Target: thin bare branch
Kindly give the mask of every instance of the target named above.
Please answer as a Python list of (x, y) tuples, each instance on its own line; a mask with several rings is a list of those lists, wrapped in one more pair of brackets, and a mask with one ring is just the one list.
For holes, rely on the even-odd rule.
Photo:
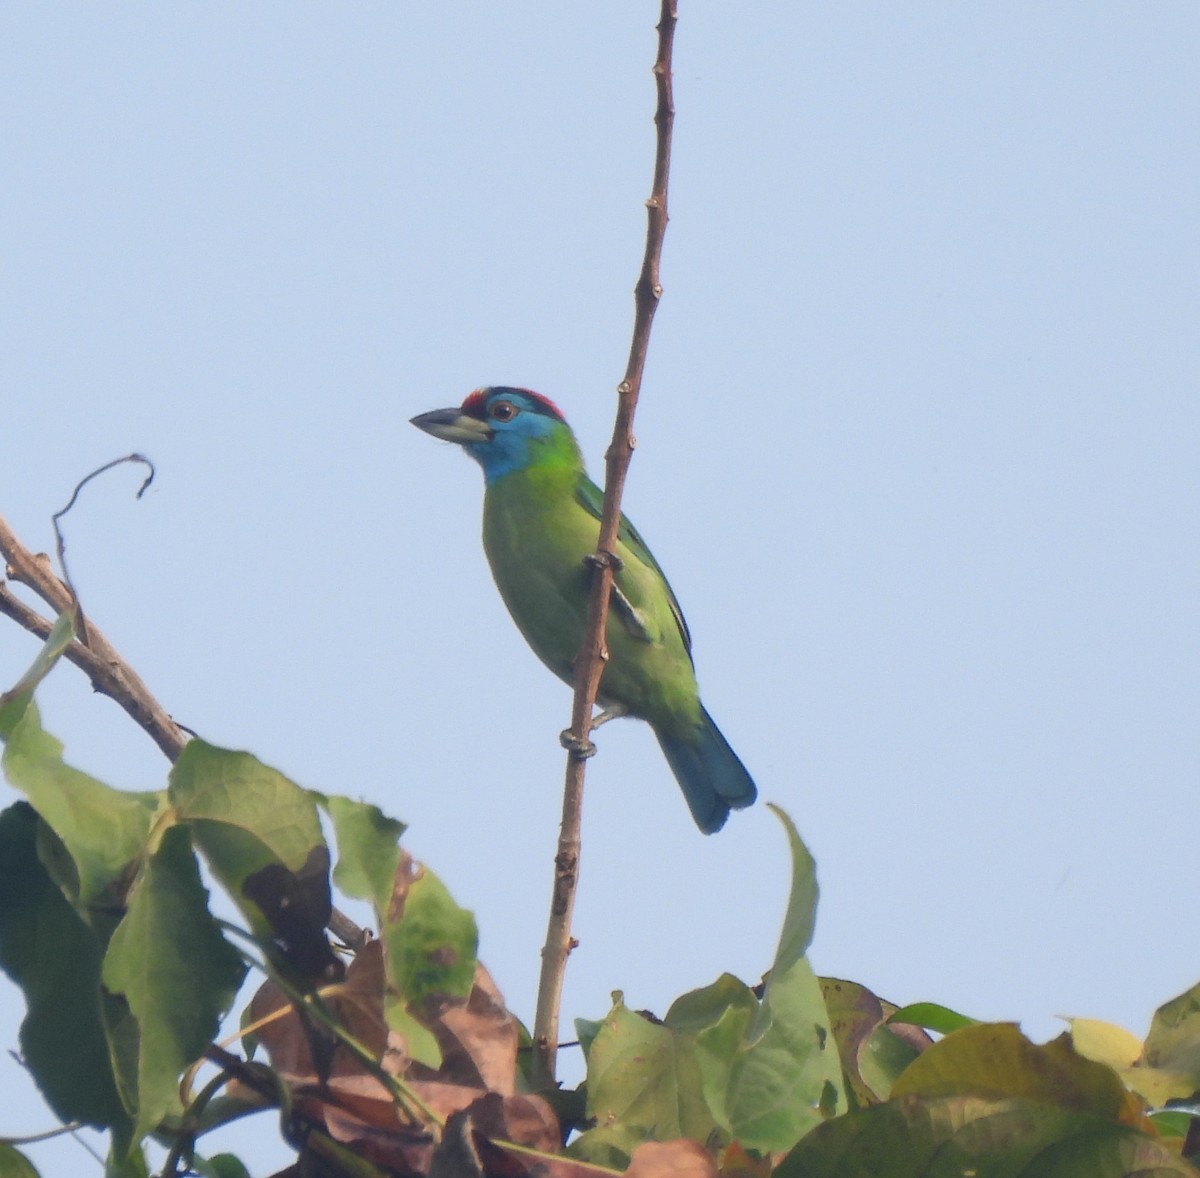
[(149, 459), (138, 453), (132, 453), (126, 456), (113, 460), (92, 471), (77, 483), (66, 505), (51, 516), (56, 539), (56, 549), (65, 584), (73, 604), (75, 629), (83, 646), (88, 646), (87, 622), (82, 609), (79, 597), (71, 578), (66, 558), (66, 545), (60, 522), (72, 509), (84, 487), (93, 479), (120, 465), (127, 463), (145, 464), (149, 471), (134, 497), (140, 499), (155, 477), (155, 467)]
[[(147, 732), (171, 763), (176, 762), (189, 738), (189, 731), (175, 722), (99, 629), (90, 623), (85, 631), (86, 643), (77, 637), (67, 647), (63, 656), (80, 668), (91, 680), (94, 690), (111, 698)], [(33, 554), (18, 540), (5, 520), (0, 516), (0, 550), (7, 578), (30, 589), (58, 615), (75, 607), (77, 619), (83, 617), (72, 590), (54, 574), (46, 554)], [(47, 638), (54, 623), (17, 597), (5, 581), (0, 579), (0, 612), (43, 641)], [(330, 930), (355, 952), (368, 940), (364, 930), (335, 908), (329, 923)], [(54, 516), (61, 560), (63, 544), (57, 521), (70, 508), (87, 478), (78, 485), (67, 506)], [(139, 498), (151, 482), (154, 468), (137, 493)], [(137, 454), (117, 461), (144, 460)]]
[[(87, 674), (95, 690), (113, 699), (144, 729), (172, 762), (177, 759), (188, 739), (186, 733), (173, 721), (139, 677), (98, 629), (93, 624), (86, 629), (86, 642), (76, 638), (66, 649), (65, 656)], [(4, 519), (0, 517), (0, 555), (5, 559), (7, 578), (29, 588), (58, 615), (74, 608), (74, 597), (67, 585), (54, 574), (48, 558), (43, 554), (34, 555), (20, 543)], [(0, 583), (0, 611), (43, 640), (53, 623), (19, 600), (6, 585)]]
[(674, 109), (672, 90), (672, 48), (677, 16), (677, 0), (662, 0), (654, 74), (657, 92), (655, 164), (642, 269), (635, 287), (635, 319), (626, 373), (618, 388), (618, 403), (613, 438), (606, 455), (605, 493), (585, 638), (577, 659), (571, 731), (574, 748), (568, 756), (551, 907), (542, 959), (533, 1036), (535, 1075), (539, 1088), (555, 1084), (560, 1003), (567, 958), (574, 945), (571, 928), (581, 846), (582, 795), (593, 710), (608, 651), (604, 640), (624, 485), (634, 446), (633, 419), (640, 390), (653, 318), (661, 295), (660, 263), (668, 216), (667, 196)]

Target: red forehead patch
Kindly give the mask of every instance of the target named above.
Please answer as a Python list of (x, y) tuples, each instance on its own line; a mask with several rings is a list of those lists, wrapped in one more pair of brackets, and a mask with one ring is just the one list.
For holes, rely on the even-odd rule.
[(528, 389), (511, 387), (487, 387), (475, 390), (466, 397), (462, 404), (461, 409), (464, 414), (483, 419), (486, 415), (486, 403), (493, 395), (515, 393), (523, 396), (536, 403), (546, 412), (561, 421), (565, 421), (563, 414), (549, 398)]

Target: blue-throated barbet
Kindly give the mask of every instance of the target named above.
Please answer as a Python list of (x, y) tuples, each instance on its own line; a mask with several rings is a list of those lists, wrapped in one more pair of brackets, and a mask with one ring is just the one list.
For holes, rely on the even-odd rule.
[[(516, 624), (535, 653), (559, 677), (571, 684), (585, 626), (602, 502), (602, 491), (588, 478), (576, 439), (556, 406), (549, 399), (524, 389), (490, 386), (471, 393), (459, 408), (437, 410), (414, 417), (411, 423), (435, 437), (456, 443), (481, 465), (485, 479), (483, 542), (496, 584)], [(700, 830), (711, 834), (722, 827), (731, 809), (749, 806), (756, 798), (755, 784), (700, 702), (691, 654), (691, 637), (678, 603), (660, 567), (633, 526), (622, 515), (606, 635), (609, 656), (599, 687), (599, 701), (609, 715), (631, 715), (650, 723)]]

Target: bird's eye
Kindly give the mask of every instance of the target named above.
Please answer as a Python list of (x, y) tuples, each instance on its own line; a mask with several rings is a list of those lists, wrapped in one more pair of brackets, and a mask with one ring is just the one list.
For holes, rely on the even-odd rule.
[(508, 400), (500, 400), (495, 402), (488, 407), (488, 414), (492, 419), (502, 423), (510, 421), (518, 414), (518, 408)]

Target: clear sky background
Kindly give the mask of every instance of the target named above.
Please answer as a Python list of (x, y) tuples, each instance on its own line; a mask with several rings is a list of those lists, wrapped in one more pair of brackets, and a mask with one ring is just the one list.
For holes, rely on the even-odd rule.
[[(625, 506), (670, 576), (691, 622), (703, 699), (770, 799), (790, 811), (816, 857), (823, 898), (811, 957), (818, 972), (859, 980), (896, 1003), (930, 999), (1049, 1038), (1060, 1014), (1103, 1017), (1143, 1034), (1154, 1008), (1200, 978), (1193, 925), (1200, 773), (1200, 343), (1200, 8), (1190, 0), (816, 5), (683, 0), (676, 47), (676, 137), (662, 301), (652, 343)], [(476, 466), (407, 423), (490, 382), (529, 385), (558, 400), (599, 475), (628, 344), (652, 165), (656, 4), (164, 3), (46, 3), (0, 9), (0, 511), (31, 547), (51, 547), (50, 517), (86, 471), (134, 448), (154, 457), (159, 478), (138, 504), (134, 469), (111, 473), (68, 520), (69, 557), (85, 606), (176, 718), (214, 742), (250, 749), (306, 786), (368, 798), (412, 825), (406, 842), (479, 917), (483, 956), (515, 1011), (530, 1021), (557, 828), (569, 692), (528, 653), (493, 588), (478, 540), (482, 482)], [(727, 970), (753, 982), (770, 961), (789, 882), (785, 838), (765, 806), (735, 816), (717, 837), (698, 835), (648, 729), (629, 720), (604, 729), (589, 769), (582, 882), (564, 1016), (601, 1017), (615, 988), (652, 1011)], [(167, 766), (147, 737), (67, 666), (44, 691), (44, 716), (76, 764), (127, 788), (160, 788)], [(15, 1063), (1, 1059), (2, 1136), (52, 1123)], [(260, 1117), (235, 1145), (264, 1173), (281, 1157), (273, 1122)], [(14, 681), (36, 651), (32, 638), (0, 621), (0, 676)], [(20, 994), (0, 978), (0, 1047), (16, 1047)], [(48, 1174), (85, 1172), (69, 1142), (34, 1151)]]

